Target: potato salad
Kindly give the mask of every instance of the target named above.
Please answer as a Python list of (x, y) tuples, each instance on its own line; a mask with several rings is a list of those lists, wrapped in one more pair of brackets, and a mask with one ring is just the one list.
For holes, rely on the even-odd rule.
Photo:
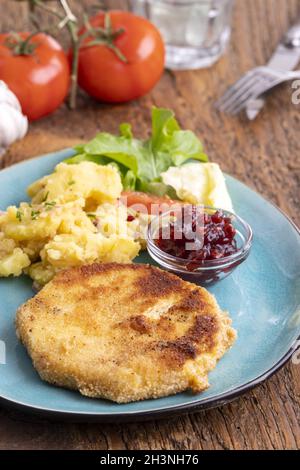
[(137, 256), (141, 247), (138, 234), (137, 219), (128, 218), (127, 208), (119, 202), (122, 190), (121, 178), (117, 169), (110, 165), (104, 166), (86, 161), (75, 165), (63, 163), (58, 164), (53, 173), (38, 180), (28, 187), (29, 202), (22, 202), (19, 207), (11, 206), (4, 212), (0, 213), (0, 277), (18, 276), (24, 272), (33, 279), (37, 287), (44, 285), (59, 271), (66, 268), (94, 262), (116, 262), (127, 263)]

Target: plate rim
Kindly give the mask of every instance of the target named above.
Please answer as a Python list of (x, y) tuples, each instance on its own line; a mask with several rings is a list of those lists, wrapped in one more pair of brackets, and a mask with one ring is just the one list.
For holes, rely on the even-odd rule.
[[(107, 422), (124, 422), (157, 419), (180, 414), (201, 411), (224, 405), (230, 402), (261, 384), (272, 376), (286, 365), (296, 350), (293, 345), (300, 340), (300, 334), (287, 351), (274, 365), (264, 372), (246, 383), (237, 387), (210, 398), (196, 400), (195, 402), (183, 404), (167, 406), (145, 411), (110, 412), (84, 411), (76, 411), (62, 410), (33, 405), (12, 399), (0, 393), (0, 403), (5, 405), (35, 414), (56, 418), (64, 418), (68, 420)], [(238, 183), (265, 200), (275, 209), (282, 214), (300, 237), (300, 229), (292, 219), (280, 208), (274, 203), (254, 189), (233, 176), (225, 173), (225, 175), (239, 182)], [(33, 160), (57, 155), (72, 151), (71, 147), (26, 159), (8, 166), (0, 170), (0, 174), (16, 166), (29, 163)]]
[[(65, 418), (69, 421), (85, 422), (89, 422), (93, 421), (110, 423), (119, 422), (134, 422), (142, 420), (148, 420), (159, 419), (186, 413), (192, 413), (198, 411), (202, 411), (222, 406), (229, 403), (258, 386), (271, 377), (287, 364), (289, 360), (295, 351), (293, 345), (286, 354), (273, 366), (265, 372), (245, 384), (211, 398), (203, 399), (198, 400), (192, 403), (168, 406), (146, 411), (128, 411), (123, 413), (115, 412), (95, 412), (59, 410), (51, 408), (29, 405), (20, 401), (10, 399), (0, 394), (0, 404), (5, 404), (23, 411), (54, 418)], [(300, 336), (295, 340), (300, 341)]]

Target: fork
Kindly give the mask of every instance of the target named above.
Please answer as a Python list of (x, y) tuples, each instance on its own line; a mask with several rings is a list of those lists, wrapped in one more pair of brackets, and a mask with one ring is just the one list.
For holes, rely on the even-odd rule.
[(262, 95), (282, 83), (293, 80), (300, 79), (300, 71), (288, 72), (274, 70), (268, 67), (263, 66), (261, 67), (257, 67), (249, 71), (234, 84), (228, 88), (224, 95), (217, 101), (216, 106), (220, 111), (235, 115), (242, 111), (250, 100), (255, 100)]

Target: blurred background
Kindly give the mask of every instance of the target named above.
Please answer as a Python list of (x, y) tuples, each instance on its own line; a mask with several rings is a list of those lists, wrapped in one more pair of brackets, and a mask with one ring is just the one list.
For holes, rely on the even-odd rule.
[[(282, 36), (299, 15), (299, 0), (236, 0), (234, 4), (231, 37), (226, 53), (213, 67), (192, 71), (176, 71), (166, 70), (160, 81), (150, 93), (136, 101), (119, 105), (102, 104), (89, 97), (83, 92), (79, 93), (77, 110), (70, 111), (65, 103), (52, 115), (30, 124), (28, 135), (21, 141), (13, 144), (0, 163), (1, 167), (13, 162), (73, 145), (91, 138), (100, 130), (116, 132), (121, 121), (133, 122), (136, 134), (144, 138), (149, 128), (149, 109), (154, 105), (173, 108), (183, 128), (192, 128), (203, 141), (207, 152), (211, 159), (220, 163), (224, 170), (235, 175), (263, 193), (296, 218), (299, 188), (299, 163), (295, 157), (299, 149), (298, 135), (299, 121), (299, 108), (291, 103), (291, 95), (286, 88), (275, 91), (270, 97), (264, 110), (255, 122), (249, 123), (244, 117), (232, 118), (218, 112), (213, 105), (231, 83), (252, 67), (266, 63)], [(0, 32), (32, 29), (27, 2), (8, 0), (0, 0)], [(70, 1), (70, 5), (78, 17), (82, 17), (84, 11), (95, 13), (95, 0)], [(106, 8), (129, 8), (130, 2), (123, 0), (101, 1)], [(41, 28), (50, 26), (56, 20), (42, 12), (36, 11)], [(64, 46), (68, 42), (64, 31), (58, 38)], [(51, 8), (56, 8), (56, 2), (50, 1)]]

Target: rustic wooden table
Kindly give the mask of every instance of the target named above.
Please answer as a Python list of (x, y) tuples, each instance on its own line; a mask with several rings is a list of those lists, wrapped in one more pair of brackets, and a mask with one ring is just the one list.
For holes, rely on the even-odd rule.
[[(220, 163), (223, 169), (246, 183), (274, 202), (299, 224), (300, 220), (300, 153), (299, 132), (300, 118), (299, 107), (291, 104), (292, 89), (286, 88), (280, 89), (269, 98), (266, 108), (257, 120), (251, 123), (242, 118), (232, 118), (219, 114), (213, 107), (213, 102), (226, 89), (227, 85), (249, 68), (266, 62), (287, 26), (297, 18), (298, 0), (236, 0), (232, 41), (227, 55), (215, 66), (208, 70), (176, 73), (167, 71), (153, 92), (141, 100), (127, 105), (113, 107), (100, 105), (84, 96), (80, 97), (78, 110), (71, 112), (64, 106), (50, 117), (31, 125), (29, 133), (25, 139), (12, 147), (1, 162), (3, 167), (33, 156), (69, 146), (79, 141), (89, 139), (99, 130), (116, 131), (120, 121), (127, 120), (135, 123), (136, 132), (143, 136), (149, 126), (149, 111), (152, 104), (173, 108), (183, 127), (194, 129), (203, 140), (207, 151), (211, 159)], [(0, 409), (0, 449), (297, 449), (300, 445), (300, 367), (289, 364), (266, 383), (232, 403), (221, 408), (170, 420), (126, 425), (79, 424), (53, 423), (17, 412)], [(28, 13), (26, 5), (6, 0), (0, 0), (0, 30), (23, 29), (28, 23)], [(72, 2), (75, 7), (95, 3), (87, 0), (82, 2)]]

